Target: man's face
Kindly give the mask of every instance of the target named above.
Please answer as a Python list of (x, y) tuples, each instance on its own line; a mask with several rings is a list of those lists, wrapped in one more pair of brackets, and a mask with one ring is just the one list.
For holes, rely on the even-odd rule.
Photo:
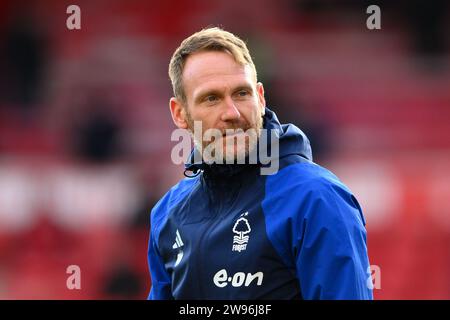
[[(225, 52), (206, 51), (196, 53), (188, 57), (183, 72), (183, 83), (186, 99), (186, 103), (179, 112), (179, 117), (184, 120), (188, 129), (192, 132), (194, 131), (194, 121), (201, 121), (203, 132), (209, 129), (219, 129), (222, 133), (221, 137), (212, 141), (200, 141), (194, 136), (196, 146), (213, 147), (218, 151), (223, 150), (223, 159), (235, 159), (239, 156), (246, 155), (256, 146), (256, 139), (249, 139), (249, 134), (254, 133), (258, 135), (262, 126), (262, 120), (265, 104), (263, 87), (261, 83), (256, 83), (256, 78), (250, 66), (238, 64), (231, 55)], [(172, 104), (173, 97), (171, 103), (172, 115), (176, 124), (181, 127), (175, 118), (176, 114), (175, 109), (181, 105), (177, 100)], [(226, 129), (242, 129), (242, 132), (234, 135), (226, 135)], [(244, 140), (238, 135), (243, 135), (245, 143), (237, 143)], [(232, 147), (227, 149), (227, 145)]]

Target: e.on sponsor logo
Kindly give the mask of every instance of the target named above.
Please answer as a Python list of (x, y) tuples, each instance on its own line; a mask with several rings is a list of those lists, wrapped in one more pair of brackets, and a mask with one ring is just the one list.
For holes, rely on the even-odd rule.
[(235, 273), (233, 276), (228, 276), (226, 269), (221, 269), (215, 274), (213, 279), (214, 283), (217, 287), (222, 288), (226, 287), (230, 282), (233, 287), (240, 287), (243, 285), (247, 287), (256, 279), (256, 285), (258, 286), (262, 285), (263, 278), (264, 276), (262, 272), (256, 272), (255, 274), (240, 272)]

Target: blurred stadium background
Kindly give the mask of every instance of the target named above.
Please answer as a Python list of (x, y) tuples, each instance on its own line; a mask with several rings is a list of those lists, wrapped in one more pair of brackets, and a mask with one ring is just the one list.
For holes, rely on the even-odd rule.
[[(247, 41), (266, 89), (266, 98), (283, 122), (296, 123), (310, 137), (316, 161), (337, 173), (359, 199), (366, 215), (370, 263), (381, 268), (381, 288), (374, 291), (375, 299), (450, 299), (450, 99), (449, 6), (447, 1), (228, 0), (106, 1), (2, 1), (0, 5), (0, 299), (145, 299), (150, 286), (146, 257), (150, 208), (168, 188), (182, 178), (182, 168), (172, 164), (170, 157), (172, 124), (168, 108), (171, 89), (166, 70), (171, 54), (182, 39), (205, 26), (217, 25), (236, 33)], [(377, 3), (382, 9), (382, 30), (369, 31), (366, 27), (366, 7)], [(81, 7), (81, 30), (69, 31), (66, 27), (66, 7), (75, 3)], [(68, 265), (80, 265), (82, 290), (67, 290)]]

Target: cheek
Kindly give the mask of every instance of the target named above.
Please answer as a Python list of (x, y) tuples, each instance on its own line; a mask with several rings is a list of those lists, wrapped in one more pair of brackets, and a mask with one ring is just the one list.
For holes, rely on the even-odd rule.
[(197, 113), (195, 118), (193, 118), (197, 121), (201, 121), (202, 126), (202, 130), (203, 132), (211, 128), (216, 128), (217, 126), (216, 124), (218, 123), (217, 120), (212, 112), (208, 111), (204, 112), (201, 112)]
[(257, 119), (262, 116), (261, 111), (261, 106), (258, 99), (257, 98), (253, 101), (252, 101), (251, 105), (248, 111), (248, 119), (252, 121), (253, 124), (256, 123)]

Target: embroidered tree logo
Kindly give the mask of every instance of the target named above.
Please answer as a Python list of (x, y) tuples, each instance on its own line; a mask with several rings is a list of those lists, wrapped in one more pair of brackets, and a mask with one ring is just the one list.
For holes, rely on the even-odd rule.
[(249, 238), (250, 237), (246, 235), (251, 232), (251, 229), (247, 219), (243, 217), (240, 217), (236, 222), (234, 226), (232, 231), (238, 235), (233, 237), (233, 241), (238, 244), (243, 244), (248, 242)]

